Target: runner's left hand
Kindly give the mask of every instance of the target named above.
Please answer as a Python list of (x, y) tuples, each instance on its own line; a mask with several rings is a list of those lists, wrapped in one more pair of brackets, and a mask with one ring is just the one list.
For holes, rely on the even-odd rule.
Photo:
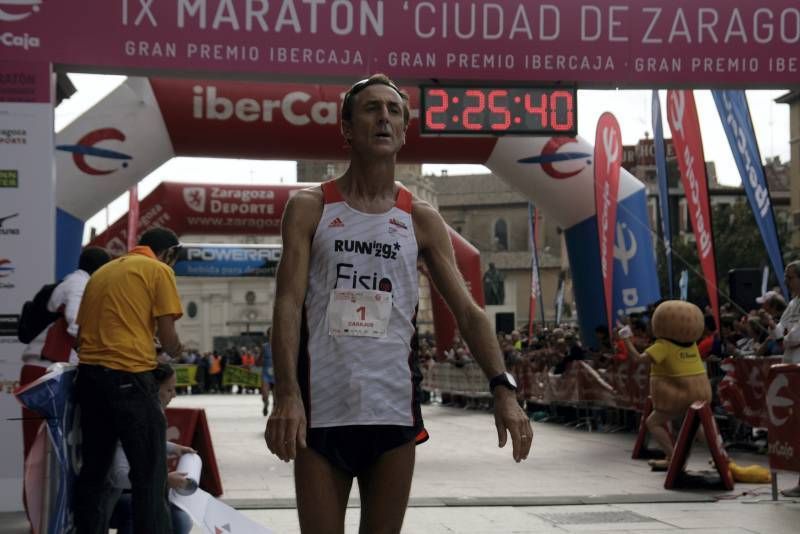
[(527, 458), (532, 445), (533, 437), (533, 430), (528, 416), (519, 405), (516, 398), (516, 393), (501, 386), (495, 388), (494, 398), (495, 422), (498, 434), (498, 447), (504, 447), (507, 441), (507, 435), (511, 434), (513, 459), (518, 462)]

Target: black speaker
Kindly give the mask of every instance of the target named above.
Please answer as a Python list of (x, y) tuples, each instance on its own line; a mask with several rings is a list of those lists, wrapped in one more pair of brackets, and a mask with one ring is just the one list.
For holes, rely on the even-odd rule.
[(762, 270), (753, 268), (739, 268), (728, 271), (729, 293), (732, 301), (746, 312), (759, 307), (755, 299), (761, 295)]
[(498, 333), (502, 332), (506, 334), (510, 334), (515, 328), (515, 313), (504, 312), (506, 313), (500, 312), (502, 313), (496, 313), (495, 318), (495, 332)]

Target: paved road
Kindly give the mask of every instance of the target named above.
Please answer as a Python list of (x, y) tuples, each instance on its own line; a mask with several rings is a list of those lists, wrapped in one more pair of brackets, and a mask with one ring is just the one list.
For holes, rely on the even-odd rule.
[[(797, 533), (800, 522), (800, 504), (788, 502), (769, 503), (769, 487), (739, 484), (734, 492), (704, 491), (668, 491), (663, 489), (664, 473), (652, 473), (644, 462), (630, 460), (633, 434), (609, 434), (570, 429), (551, 423), (535, 424), (533, 455), (520, 465), (513, 462), (509, 448), (499, 450), (492, 416), (485, 412), (426, 405), (422, 411), (432, 439), (417, 449), (416, 470), (404, 533), (487, 532), (636, 532), (757, 533), (770, 534)], [(277, 532), (299, 533), (293, 502), (292, 468), (268, 453), (262, 439), (265, 420), (260, 414), (260, 399), (254, 395), (223, 395), (219, 396), (179, 396), (174, 402), (175, 406), (206, 408), (225, 490), (224, 499)], [(691, 458), (690, 469), (707, 469), (709, 455), (699, 446)], [(765, 456), (734, 454), (737, 464), (766, 463)], [(357, 532), (358, 508), (350, 508), (347, 518), (348, 532)], [(781, 487), (793, 485), (797, 478), (785, 473), (779, 480)], [(358, 506), (357, 489), (355, 485), (350, 506)]]
[[(492, 416), (482, 412), (428, 405), (423, 412), (432, 440), (417, 449), (416, 471), (403, 534), (478, 533), (660, 533), (689, 532), (696, 534), (794, 534), (800, 531), (800, 504), (788, 501), (769, 502), (769, 486), (737, 484), (735, 492), (701, 491), (668, 491), (663, 489), (664, 473), (651, 473), (644, 462), (629, 459), (634, 435), (594, 433), (566, 428), (552, 423), (536, 423), (533, 454), (525, 463), (514, 464), (509, 449), (498, 449)], [(172, 404), (177, 407), (201, 407), (206, 410), (225, 491), (223, 499), (277, 533), (296, 534), (299, 530), (294, 504), (292, 468), (269, 454), (263, 441), (264, 418), (261, 414), (260, 399), (254, 395), (179, 396)], [(0, 533), (27, 533), (21, 515), (0, 514)], [(358, 532), (358, 498), (355, 486), (346, 521), (348, 534)], [(696, 469), (708, 468), (708, 453), (696, 447), (689, 467)], [(733, 454), (739, 464), (766, 463), (765, 456)], [(781, 488), (795, 484), (797, 475), (783, 474), (779, 480)], [(195, 527), (193, 534), (203, 532)]]

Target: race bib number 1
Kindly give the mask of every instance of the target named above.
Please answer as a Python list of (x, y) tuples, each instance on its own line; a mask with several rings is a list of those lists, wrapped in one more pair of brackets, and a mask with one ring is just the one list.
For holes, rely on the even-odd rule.
[(335, 289), (331, 292), (328, 306), (327, 317), (330, 336), (360, 336), (381, 338), (386, 337), (392, 306), (392, 293), (373, 290), (361, 290)]

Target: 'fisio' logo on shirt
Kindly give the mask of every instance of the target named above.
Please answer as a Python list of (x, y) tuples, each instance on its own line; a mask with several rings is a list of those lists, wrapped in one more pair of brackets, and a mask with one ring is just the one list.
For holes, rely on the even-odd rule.
[[(358, 289), (377, 290), (385, 292), (391, 292), (393, 286), (391, 280), (385, 277), (379, 278), (379, 274), (375, 273), (364, 275), (359, 275), (358, 271), (354, 269), (354, 265), (347, 263), (338, 263), (336, 266), (336, 283), (334, 288), (340, 288), (339, 281), (343, 280), (353, 289)], [(341, 287), (345, 287), (344, 283)]]
[(357, 254), (370, 255), (387, 259), (396, 259), (397, 253), (402, 247), (398, 242), (392, 244), (377, 242), (378, 241), (368, 242), (353, 240), (342, 240), (338, 239), (334, 241), (334, 252), (352, 252)]

